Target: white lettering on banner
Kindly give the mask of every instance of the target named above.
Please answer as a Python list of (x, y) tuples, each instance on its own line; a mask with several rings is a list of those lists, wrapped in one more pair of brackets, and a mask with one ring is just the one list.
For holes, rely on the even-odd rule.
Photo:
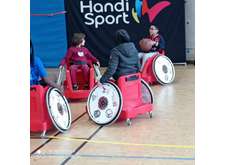
[[(95, 28), (98, 28), (100, 25), (107, 24), (109, 25), (122, 23), (129, 24), (130, 22), (128, 17), (129, 9), (129, 1), (127, 0), (118, 0), (115, 4), (108, 2), (104, 4), (98, 3), (93, 3), (93, 1), (91, 0), (84, 4), (83, 0), (81, 0), (80, 3), (80, 12), (84, 14), (85, 22), (83, 22), (87, 25), (94, 25)], [(113, 12), (113, 16), (112, 14)]]
[(102, 4), (98, 3), (96, 3), (93, 7), (94, 11), (97, 13), (103, 13), (104, 11), (103, 12), (103, 8)]
[(85, 24), (89, 25), (93, 25), (95, 23), (93, 19), (88, 17), (91, 16), (91, 17), (95, 15), (92, 13), (87, 13), (86, 15), (85, 13), (85, 17), (84, 15), (85, 19), (86, 19), (90, 21), (91, 22), (85, 22)]
[(124, 23), (129, 24), (130, 22), (125, 19), (128, 17), (128, 14), (124, 13), (123, 14), (123, 19)]
[[(105, 18), (107, 19), (105, 20), (107, 24), (111, 24), (110, 25), (114, 23), (115, 21), (115, 19), (113, 15), (109, 15)], [(111, 18), (111, 22), (110, 20)]]
[(129, 11), (129, 3), (127, 1), (126, 6), (126, 11)]
[[(124, 10), (124, 5), (122, 4), (124, 4), (122, 0), (120, 1), (122, 2), (117, 2), (115, 5), (115, 10), (118, 12), (123, 12)], [(118, 9), (118, 6), (120, 6), (120, 9)]]
[[(106, 3), (104, 7), (104, 11), (109, 12), (107, 11), (113, 12), (113, 4), (109, 3)], [(110, 10), (107, 10), (107, 6), (108, 8), (110, 7)], [(108, 6), (109, 6), (109, 7), (108, 7)]]
[(84, 8), (89, 8), (89, 12), (93, 12), (92, 7), (92, 1), (89, 1), (89, 5), (86, 5), (86, 7), (83, 3), (83, 1), (80, 1), (80, 9), (82, 14), (84, 12)]
[(102, 25), (104, 22), (104, 17), (101, 15), (97, 15), (99, 16), (95, 17), (95, 27), (98, 28), (98, 25)]

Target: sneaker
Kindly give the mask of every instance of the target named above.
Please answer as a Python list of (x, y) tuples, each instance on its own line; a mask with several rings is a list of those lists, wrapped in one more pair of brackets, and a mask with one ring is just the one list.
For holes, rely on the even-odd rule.
[(73, 86), (73, 90), (77, 90), (78, 88), (77, 84), (74, 84)]

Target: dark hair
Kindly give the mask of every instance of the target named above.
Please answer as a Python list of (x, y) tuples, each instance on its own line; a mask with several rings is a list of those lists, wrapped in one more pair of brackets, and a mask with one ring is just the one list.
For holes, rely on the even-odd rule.
[(120, 29), (116, 31), (115, 36), (115, 40), (116, 44), (121, 44), (126, 42), (130, 42), (130, 37), (127, 31), (123, 29)]
[(72, 39), (72, 46), (76, 46), (82, 43), (83, 39), (85, 38), (85, 34), (83, 33), (74, 33)]
[(31, 39), (30, 42), (30, 63), (33, 67), (34, 63), (34, 50), (33, 45)]
[(158, 30), (159, 33), (159, 29), (156, 25), (152, 24), (153, 25), (149, 25), (151, 26), (149, 27), (154, 26), (156, 30)]

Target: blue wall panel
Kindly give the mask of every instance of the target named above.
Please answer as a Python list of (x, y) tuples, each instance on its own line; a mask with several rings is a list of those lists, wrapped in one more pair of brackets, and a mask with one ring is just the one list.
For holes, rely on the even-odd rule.
[(30, 28), (31, 38), (33, 43), (34, 49), (35, 54), (41, 58), (43, 62), (46, 67), (56, 67), (58, 66), (60, 61), (64, 56), (67, 49), (67, 44), (65, 14), (63, 13), (59, 13), (52, 16), (49, 16), (49, 14), (54, 13), (61, 12), (65, 10), (64, 7), (64, 1), (62, 0), (47, 0), (41, 1), (35, 0), (31, 0), (30, 13), (31, 13), (30, 20)]

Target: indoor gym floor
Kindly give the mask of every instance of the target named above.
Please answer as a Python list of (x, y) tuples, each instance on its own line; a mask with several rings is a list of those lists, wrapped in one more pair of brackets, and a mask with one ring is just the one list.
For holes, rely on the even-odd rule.
[[(69, 131), (63, 134), (56, 131), (52, 131), (47, 133), (48, 138), (44, 139), (39, 138), (40, 134), (35, 134), (31, 133), (30, 144), (30, 161), (32, 165), (55, 164), (97, 165), (101, 164), (104, 165), (150, 165), (194, 165), (194, 151), (195, 103), (195, 69), (194, 65), (175, 65), (176, 73), (176, 77), (173, 84), (164, 86), (158, 85), (151, 86), (154, 93), (154, 107), (153, 118), (150, 119), (148, 114), (141, 115), (132, 120), (131, 126), (127, 126), (124, 122), (118, 122), (111, 125), (102, 127), (95, 124), (90, 120), (85, 112), (86, 101), (79, 101), (70, 103), (72, 114), (72, 118), (73, 122)], [(54, 69), (49, 69), (49, 75), (55, 79), (56, 72)]]

